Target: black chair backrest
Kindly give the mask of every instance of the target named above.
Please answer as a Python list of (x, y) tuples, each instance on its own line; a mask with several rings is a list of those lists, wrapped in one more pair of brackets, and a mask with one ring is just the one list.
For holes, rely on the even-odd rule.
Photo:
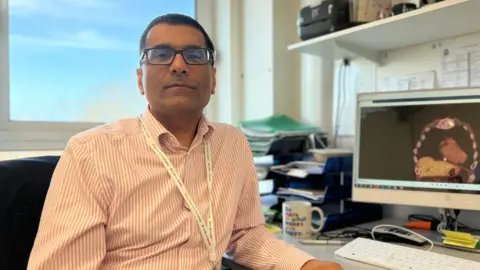
[[(50, 183), (52, 175), (60, 157), (58, 156), (44, 156), (40, 157), (10, 160), (0, 162), (0, 270), (25, 270), (27, 266), (30, 254), (38, 229), (39, 222), (45, 199)], [(222, 269), (243, 270), (249, 269), (238, 264), (227, 258), (223, 258), (222, 263)]]
[(0, 162), (0, 270), (9, 270), (26, 269), (29, 257), (37, 231), (44, 202), (50, 183), (53, 172), (59, 160), (59, 156), (44, 156), (40, 157), (28, 158), (3, 161)]

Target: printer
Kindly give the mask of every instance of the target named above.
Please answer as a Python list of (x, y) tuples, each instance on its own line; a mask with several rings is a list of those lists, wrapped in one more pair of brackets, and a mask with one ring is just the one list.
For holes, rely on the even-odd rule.
[(306, 40), (333, 32), (351, 27), (352, 23), (350, 22), (349, 7), (349, 0), (325, 0), (317, 6), (307, 6), (302, 8), (299, 13), (297, 24), (298, 34), (301, 40)]

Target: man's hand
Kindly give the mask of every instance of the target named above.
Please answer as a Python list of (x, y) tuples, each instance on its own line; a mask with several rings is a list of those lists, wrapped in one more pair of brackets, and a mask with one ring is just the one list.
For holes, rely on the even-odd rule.
[(331, 262), (324, 262), (316, 260), (311, 260), (304, 264), (301, 270), (343, 270), (343, 269), (339, 264)]

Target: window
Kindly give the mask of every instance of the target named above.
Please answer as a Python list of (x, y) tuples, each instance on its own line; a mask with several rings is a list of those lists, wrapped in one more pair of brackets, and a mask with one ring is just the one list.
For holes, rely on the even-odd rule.
[[(124, 0), (0, 0), (0, 150), (46, 150), (63, 149), (66, 142), (73, 134), (105, 122), (140, 114), (145, 108), (146, 102), (137, 90), (135, 70), (138, 65), (138, 41), (143, 30), (151, 19), (161, 14), (174, 12), (196, 17), (196, 7), (202, 0), (142, 0), (138, 1)], [(203, 6), (202, 11), (208, 10)]]

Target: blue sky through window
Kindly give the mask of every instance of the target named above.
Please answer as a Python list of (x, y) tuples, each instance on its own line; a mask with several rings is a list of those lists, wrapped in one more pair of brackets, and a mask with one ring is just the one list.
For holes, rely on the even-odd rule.
[(195, 0), (9, 0), (10, 118), (15, 121), (82, 122), (104, 122), (139, 114), (145, 107), (145, 101), (136, 88), (135, 70), (138, 66), (138, 44), (141, 33), (151, 19), (159, 15), (172, 12), (185, 14), (194, 17), (195, 13)]

